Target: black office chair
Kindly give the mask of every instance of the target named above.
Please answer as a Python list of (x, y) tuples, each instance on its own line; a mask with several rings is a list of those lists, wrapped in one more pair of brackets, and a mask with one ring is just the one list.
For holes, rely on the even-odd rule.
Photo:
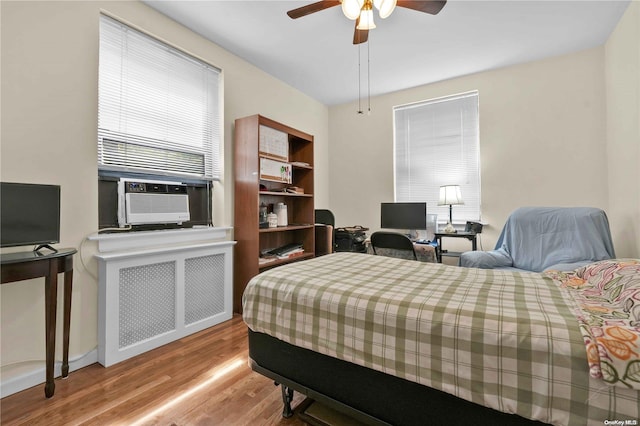
[(330, 210), (324, 209), (316, 209), (315, 212), (315, 223), (330, 225), (334, 227), (335, 229), (335, 219), (334, 215)]
[(370, 238), (371, 242), (371, 246), (374, 254), (379, 255), (417, 260), (417, 256), (412, 241), (406, 236), (402, 234), (392, 232), (378, 231), (372, 234)]
[[(335, 218), (333, 214), (330, 210), (322, 209), (315, 209), (315, 235), (316, 245), (315, 250), (316, 256), (327, 254), (335, 252)], [(328, 226), (321, 226), (324, 225), (331, 225), (331, 234), (327, 235)]]

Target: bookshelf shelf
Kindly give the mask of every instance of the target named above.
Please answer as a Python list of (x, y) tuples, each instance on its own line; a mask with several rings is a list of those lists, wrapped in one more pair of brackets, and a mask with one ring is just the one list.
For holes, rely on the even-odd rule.
[(269, 259), (264, 262), (259, 262), (259, 267), (260, 271), (268, 269), (273, 267), (278, 266), (289, 263), (295, 260), (299, 260), (308, 259), (314, 257), (314, 254), (310, 253), (304, 253), (299, 255), (293, 256), (291, 258), (283, 259)]

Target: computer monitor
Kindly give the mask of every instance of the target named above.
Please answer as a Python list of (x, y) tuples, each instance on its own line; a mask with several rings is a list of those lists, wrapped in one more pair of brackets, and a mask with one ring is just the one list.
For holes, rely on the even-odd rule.
[(43, 247), (55, 250), (49, 245), (60, 242), (60, 185), (55, 185), (0, 182), (0, 247), (6, 247), (36, 245), (36, 251)]
[(399, 203), (381, 203), (381, 228), (388, 229), (421, 230), (426, 230), (427, 226), (427, 209), (426, 202), (401, 202)]

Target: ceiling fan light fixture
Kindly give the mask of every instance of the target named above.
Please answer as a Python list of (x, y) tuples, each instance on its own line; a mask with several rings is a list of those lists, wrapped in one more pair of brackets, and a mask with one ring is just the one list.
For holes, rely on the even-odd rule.
[(364, 3), (364, 0), (342, 0), (342, 9), (343, 13), (348, 19), (353, 20), (357, 19), (360, 15), (360, 13)]
[(371, 10), (363, 10), (361, 13), (359, 23), (357, 27), (358, 30), (370, 30), (376, 28), (373, 17), (373, 11)]
[(374, 21), (373, 8), (371, 0), (366, 0), (361, 10), (359, 22), (357, 26), (357, 30), (368, 30), (376, 28)]
[(380, 19), (384, 19), (391, 15), (395, 8), (397, 4), (397, 0), (374, 0), (373, 2), (375, 7), (379, 10)]

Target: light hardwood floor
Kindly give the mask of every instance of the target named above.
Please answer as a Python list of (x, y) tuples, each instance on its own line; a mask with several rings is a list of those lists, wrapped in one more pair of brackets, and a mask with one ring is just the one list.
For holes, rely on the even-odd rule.
[[(281, 415), (282, 403), (280, 387), (274, 386), (273, 381), (250, 370), (247, 363), (247, 330), (240, 316), (235, 316), (232, 320), (187, 337), (108, 368), (95, 364), (70, 373), (67, 379), (56, 378), (55, 396), (47, 400), (44, 395), (44, 384), (14, 394), (0, 400), (0, 422), (3, 426), (16, 425), (147, 425), (305, 425), (299, 418), (284, 419)], [(294, 407), (304, 399), (296, 392), (294, 400)]]

